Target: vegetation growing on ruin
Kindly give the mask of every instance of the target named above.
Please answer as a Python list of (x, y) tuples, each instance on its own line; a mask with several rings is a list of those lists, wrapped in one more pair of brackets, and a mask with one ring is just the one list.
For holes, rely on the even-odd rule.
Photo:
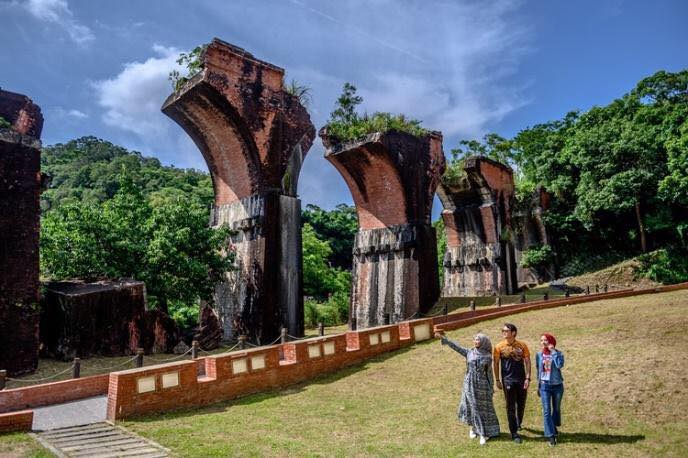
[(4, 118), (5, 117), (0, 116), (0, 128), (11, 128), (12, 126), (12, 124)]
[[(648, 257), (656, 266), (646, 270), (648, 275), (673, 281), (688, 280), (688, 276), (671, 257), (688, 257), (688, 102), (688, 69), (675, 73), (661, 71), (641, 81), (628, 93), (607, 105), (595, 107), (586, 112), (570, 112), (560, 119), (526, 128), (509, 140), (490, 134), (482, 142), (472, 141), (461, 142), (463, 154), (481, 154), (511, 165), (515, 170), (517, 211), (531, 205), (531, 197), (536, 185), (541, 185), (552, 196), (550, 206), (543, 216), (553, 248), (560, 263), (558, 271), (576, 274), (570, 267), (588, 258), (609, 253), (608, 262), (612, 263), (657, 249), (666, 249), (667, 256)], [(676, 274), (659, 274), (666, 269)]]
[(183, 85), (197, 74), (201, 72), (203, 68), (202, 56), (208, 45), (198, 46), (188, 53), (180, 53), (179, 58), (176, 60), (177, 64), (185, 68), (187, 72), (186, 76), (184, 76), (177, 70), (172, 70), (169, 74), (168, 79), (172, 82), (173, 88), (176, 91), (180, 90)]
[(393, 130), (404, 132), (420, 137), (427, 135), (428, 131), (420, 126), (421, 121), (408, 118), (402, 114), (393, 114), (385, 112), (375, 112), (371, 115), (366, 112), (361, 116), (355, 109), (363, 102), (362, 97), (356, 94), (357, 88), (348, 82), (344, 84), (343, 90), (335, 105), (335, 110), (330, 114), (330, 118), (326, 126), (328, 136), (332, 142), (339, 143), (357, 140), (371, 133), (380, 132), (385, 132)]
[(292, 79), (289, 84), (285, 85), (285, 91), (289, 94), (297, 97), (299, 101), (303, 107), (308, 108), (312, 101), (312, 91), (310, 87), (303, 85), (299, 84), (296, 80)]

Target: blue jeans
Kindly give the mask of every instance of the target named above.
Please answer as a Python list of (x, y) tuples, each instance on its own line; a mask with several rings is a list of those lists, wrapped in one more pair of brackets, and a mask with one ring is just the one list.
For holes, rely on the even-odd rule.
[(551, 385), (547, 382), (540, 381), (539, 391), (542, 403), (544, 422), (544, 437), (551, 437), (557, 434), (556, 427), (561, 425), (561, 405), (564, 389), (563, 384)]

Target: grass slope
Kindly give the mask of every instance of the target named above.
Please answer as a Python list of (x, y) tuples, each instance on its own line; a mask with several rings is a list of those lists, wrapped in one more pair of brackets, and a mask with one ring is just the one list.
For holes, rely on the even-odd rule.
[[(524, 426), (524, 443), (519, 446), (509, 441), (506, 433), (482, 447), (468, 438), (467, 427), (456, 422), (455, 412), (465, 365), (458, 355), (432, 341), (280, 392), (261, 394), (200, 409), (139, 418), (124, 425), (172, 449), (179, 456), (395, 456), (504, 456), (508, 454), (527, 456), (547, 456), (552, 452), (540, 437), (542, 429), (539, 400), (531, 389)], [(533, 348), (540, 332), (549, 331), (556, 335), (567, 358), (562, 434), (555, 454), (562, 456), (686, 456), (688, 452), (688, 421), (682, 416), (688, 409), (684, 370), (679, 364), (688, 339), (687, 291), (577, 305), (516, 315), (512, 319), (521, 329), (520, 337)], [(502, 319), (451, 332), (450, 336), (466, 344), (479, 329), (496, 339)], [(495, 404), (503, 430), (507, 427), (503, 396), (497, 392)]]

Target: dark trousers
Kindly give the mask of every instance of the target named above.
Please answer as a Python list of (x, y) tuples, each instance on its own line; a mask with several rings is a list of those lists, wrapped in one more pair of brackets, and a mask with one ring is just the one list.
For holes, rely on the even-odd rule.
[(503, 384), (506, 401), (507, 414), (510, 432), (512, 437), (518, 434), (518, 430), (523, 420), (523, 418), (527, 396), (527, 390), (523, 388), (523, 382), (511, 382)]

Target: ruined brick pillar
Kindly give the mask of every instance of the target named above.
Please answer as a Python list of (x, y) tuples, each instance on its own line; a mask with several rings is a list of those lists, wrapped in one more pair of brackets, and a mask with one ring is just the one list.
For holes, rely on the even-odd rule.
[(41, 111), (27, 96), (0, 90), (0, 116), (5, 127), (0, 126), (0, 369), (6, 369), (11, 376), (34, 371), (38, 363), (39, 337), (39, 234), (40, 212), (39, 202), (41, 186), (40, 161), (40, 138), (43, 122)]
[(516, 289), (516, 267), (513, 247), (511, 243), (511, 205), (514, 193), (513, 171), (507, 166), (483, 157), (475, 157), (466, 159), (464, 166), (464, 175), (459, 179), (444, 178), (438, 189), (438, 194), (444, 208), (442, 213), (447, 239), (447, 250), (444, 257), (444, 279), (443, 296), (478, 296), (512, 294)]
[(513, 217), (515, 258), (517, 266), (517, 280), (519, 286), (532, 286), (553, 279), (550, 274), (554, 272), (554, 264), (550, 265), (541, 271), (533, 268), (520, 267), (520, 263), (523, 253), (536, 246), (544, 246), (550, 244), (546, 228), (542, 216), (549, 206), (550, 195), (539, 185), (525, 207), (514, 213)]
[(229, 273), (226, 282), (216, 288), (215, 305), (226, 340), (246, 331), (252, 341), (269, 342), (278, 337), (280, 324), (287, 326), (291, 335), (303, 335), (302, 262), (300, 228), (300, 202), (297, 196), (297, 183), (302, 162), (316, 134), (308, 113), (296, 96), (287, 93), (283, 85), (284, 70), (254, 57), (246, 51), (215, 38), (201, 55), (202, 70), (165, 101), (162, 111), (180, 125), (190, 136), (203, 154), (213, 181), (215, 201), (211, 214), (211, 225), (217, 227), (226, 223), (235, 231), (230, 249), (235, 250), (237, 257), (237, 270)]
[(324, 128), (320, 133), (327, 150), (325, 156), (343, 176), (352, 194), (358, 212), (359, 230), (355, 239), (354, 250), (350, 320), (359, 329), (383, 324), (388, 313), (391, 322), (397, 322), (428, 310), (434, 305), (439, 295), (436, 235), (431, 223), (431, 213), (434, 194), (445, 167), (441, 133), (431, 133), (421, 138), (406, 133), (394, 131), (370, 134), (363, 140), (342, 145), (333, 143)]

